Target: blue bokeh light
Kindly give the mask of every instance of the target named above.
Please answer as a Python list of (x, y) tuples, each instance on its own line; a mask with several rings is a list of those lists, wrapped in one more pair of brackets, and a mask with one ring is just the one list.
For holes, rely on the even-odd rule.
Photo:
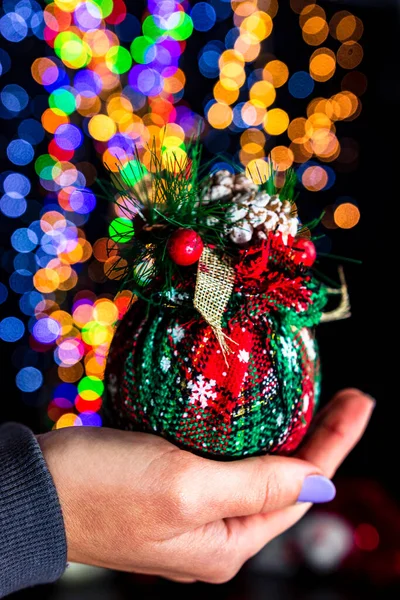
[(53, 319), (49, 317), (45, 317), (40, 319), (34, 324), (32, 332), (35, 338), (40, 342), (44, 344), (50, 344), (56, 341), (59, 336), (61, 332), (61, 327), (59, 323)]
[(0, 200), (0, 209), (3, 214), (8, 217), (13, 218), (17, 218), (24, 214), (27, 207), (27, 203), (24, 197), (14, 197), (5, 193)]
[(0, 304), (4, 303), (7, 299), (8, 295), (8, 290), (6, 286), (2, 283), (0, 283)]
[(10, 342), (15, 342), (22, 338), (25, 332), (25, 328), (23, 322), (19, 319), (15, 317), (5, 317), (0, 323), (0, 337), (3, 341)]
[(44, 129), (40, 122), (32, 118), (28, 118), (21, 122), (18, 128), (18, 134), (20, 138), (26, 141), (31, 144), (38, 144), (44, 139), (45, 133)]
[(16, 382), (17, 386), (21, 391), (26, 392), (33, 392), (37, 390), (43, 383), (43, 375), (37, 368), (33, 367), (25, 367), (19, 371), (16, 377)]
[(35, 309), (38, 304), (43, 300), (43, 295), (36, 291), (31, 291), (29, 292), (24, 292), (19, 301), (19, 306), (22, 313), (28, 316), (33, 316), (35, 313)]
[(22, 294), (31, 291), (33, 288), (33, 280), (32, 273), (26, 269), (18, 269), (12, 273), (9, 279), (9, 283), (12, 290), (17, 293)]
[(26, 91), (20, 86), (16, 84), (9, 84), (4, 87), (0, 94), (0, 97), (3, 104), (7, 109), (12, 112), (17, 113), (21, 112), (27, 105), (29, 101), (29, 97)]
[(32, 251), (36, 247), (38, 243), (38, 239), (35, 233), (27, 228), (21, 228), (14, 231), (11, 237), (11, 241), (13, 248), (19, 252), (24, 253), (28, 253)]
[(3, 16), (0, 20), (0, 32), (3, 37), (7, 40), (11, 42), (19, 42), (23, 40), (27, 35), (28, 31), (28, 27), (26, 23), (22, 17), (18, 14), (14, 12), (9, 12)]
[(11, 65), (11, 60), (9, 54), (4, 50), (0, 48), (0, 75), (2, 75), (6, 73), (9, 69)]
[(289, 88), (289, 93), (296, 98), (302, 99), (307, 97), (313, 92), (315, 83), (310, 74), (304, 71), (299, 71), (294, 73), (289, 80), (288, 86)]
[(19, 166), (23, 166), (26, 165), (32, 161), (34, 156), (34, 150), (31, 144), (25, 140), (19, 139), (11, 141), (7, 148), (7, 155), (10, 161)]
[(19, 173), (9, 173), (6, 177), (3, 183), (3, 187), (6, 194), (10, 195), (12, 197), (25, 197), (30, 192), (31, 186), (29, 179), (25, 176)]
[(215, 24), (217, 16), (214, 7), (208, 3), (204, 2), (200, 2), (194, 6), (192, 10), (191, 15), (195, 29), (202, 32), (209, 31)]

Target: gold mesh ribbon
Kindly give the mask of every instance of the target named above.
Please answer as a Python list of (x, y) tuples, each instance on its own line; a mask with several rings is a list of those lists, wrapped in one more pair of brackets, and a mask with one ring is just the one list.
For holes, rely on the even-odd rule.
[(232, 352), (231, 348), (227, 345), (227, 340), (237, 343), (222, 332), (222, 318), (232, 293), (235, 279), (235, 272), (229, 259), (222, 260), (209, 248), (205, 247), (199, 261), (198, 267), (194, 301), (194, 306), (212, 328), (221, 348), (226, 362), (226, 354)]

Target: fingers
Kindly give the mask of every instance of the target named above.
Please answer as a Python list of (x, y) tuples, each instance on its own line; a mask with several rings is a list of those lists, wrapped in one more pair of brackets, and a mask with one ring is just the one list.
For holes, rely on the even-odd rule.
[[(310, 461), (320, 468), (327, 477), (331, 478), (337, 469), (361, 437), (368, 423), (374, 407), (374, 402), (370, 397), (355, 389), (348, 389), (338, 393), (317, 418), (313, 431), (306, 442), (298, 453), (297, 457)], [(311, 505), (305, 502), (264, 515), (262, 514), (245, 517), (241, 519), (231, 519), (227, 524), (238, 541), (238, 547), (242, 546), (247, 557), (254, 555), (267, 543), (294, 525), (307, 511)]]
[(199, 459), (199, 466), (196, 470), (196, 475), (192, 481), (192, 491), (195, 501), (198, 505), (197, 512), (203, 523), (225, 518), (269, 512), (294, 504), (297, 500), (305, 478), (310, 475), (320, 473), (319, 467), (300, 459), (274, 456), (264, 456), (231, 462), (221, 463)]
[(370, 397), (355, 389), (347, 389), (338, 393), (317, 418), (314, 428), (307, 440), (296, 455), (297, 457), (315, 464), (329, 478), (333, 476), (337, 469), (362, 436), (370, 419), (375, 403)]

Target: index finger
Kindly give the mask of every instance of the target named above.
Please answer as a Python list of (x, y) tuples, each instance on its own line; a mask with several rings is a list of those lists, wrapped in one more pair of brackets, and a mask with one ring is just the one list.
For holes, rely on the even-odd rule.
[(376, 402), (369, 396), (356, 389), (351, 388), (340, 391), (317, 417), (315, 424), (306, 441), (296, 454), (297, 457), (311, 462), (321, 469), (328, 478), (332, 477), (342, 462), (361, 438), (368, 424)]

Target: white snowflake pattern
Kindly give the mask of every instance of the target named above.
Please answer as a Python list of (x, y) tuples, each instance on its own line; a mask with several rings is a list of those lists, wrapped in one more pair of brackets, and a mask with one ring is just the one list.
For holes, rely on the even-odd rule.
[(207, 381), (202, 374), (197, 376), (197, 381), (188, 381), (188, 388), (191, 390), (190, 401), (191, 404), (195, 404), (196, 402), (200, 402), (202, 408), (207, 408), (209, 400), (213, 400), (217, 397), (217, 393), (213, 389), (217, 383), (213, 380)]
[(185, 335), (185, 331), (182, 326), (176, 325), (175, 326), (172, 330), (171, 335), (171, 336), (175, 344), (179, 343), (182, 340)]
[(308, 356), (311, 361), (315, 361), (316, 359), (316, 352), (315, 341), (314, 339), (307, 328), (303, 328), (300, 333), (301, 336), (307, 351)]
[(238, 354), (239, 361), (243, 363), (248, 363), (249, 361), (250, 356), (249, 352), (244, 349), (241, 349)]
[(165, 373), (169, 370), (171, 365), (171, 361), (168, 357), (164, 356), (163, 356), (160, 362), (160, 366), (161, 370)]
[(287, 339), (283, 337), (280, 337), (280, 341), (282, 348), (282, 355), (288, 360), (289, 364), (294, 371), (298, 373), (298, 359), (296, 349), (292, 341)]
[(276, 421), (278, 427), (282, 427), (281, 426), (283, 423), (283, 415), (284, 414), (280, 413), (277, 418)]

